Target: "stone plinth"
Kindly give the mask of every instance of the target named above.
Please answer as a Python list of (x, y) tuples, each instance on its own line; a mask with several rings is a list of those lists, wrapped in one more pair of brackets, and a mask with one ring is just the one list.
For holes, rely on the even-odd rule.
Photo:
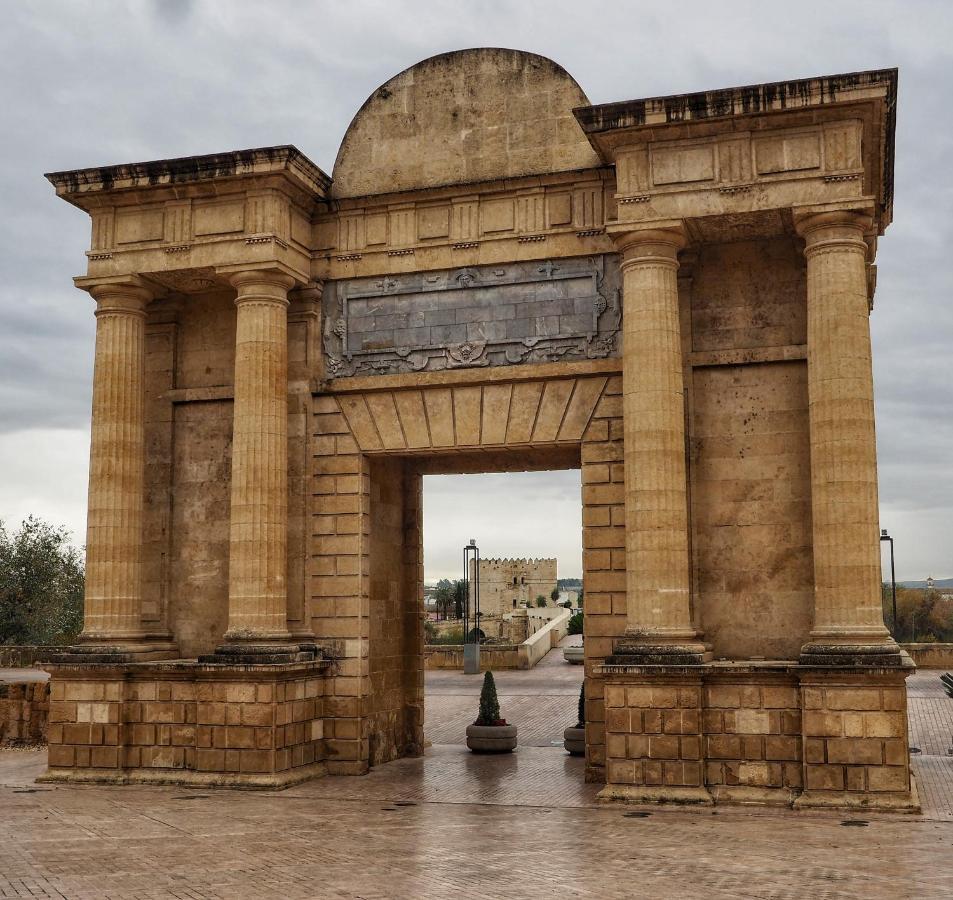
[(179, 661), (92, 666), (57, 664), (48, 666), (52, 676), (49, 733), (49, 770), (41, 780), (50, 782), (159, 783), (256, 788), (281, 788), (325, 773), (323, 719), (327, 661), (294, 664), (239, 666)]
[(866, 809), (915, 813), (920, 808), (909, 773), (905, 681), (912, 668), (828, 670), (784, 662), (737, 662), (675, 667), (607, 665), (601, 669), (605, 679), (606, 785), (600, 798), (634, 802), (723, 803)]

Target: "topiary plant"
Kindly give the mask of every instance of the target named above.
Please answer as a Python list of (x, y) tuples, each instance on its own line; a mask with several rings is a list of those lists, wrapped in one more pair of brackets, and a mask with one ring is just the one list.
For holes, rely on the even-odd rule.
[(499, 725), (505, 725), (506, 721), (501, 718), (500, 710), (494, 678), (492, 672), (486, 671), (481, 691), (478, 717), (474, 724), (482, 726)]
[(578, 702), (577, 723), (576, 728), (585, 728), (585, 686), (584, 682), (581, 686)]

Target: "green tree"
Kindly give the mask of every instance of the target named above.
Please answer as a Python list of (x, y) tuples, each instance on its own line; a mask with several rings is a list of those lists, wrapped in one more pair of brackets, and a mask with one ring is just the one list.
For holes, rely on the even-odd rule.
[(453, 581), (446, 579), (441, 579), (436, 585), (434, 595), (438, 608), (438, 613), (442, 613), (443, 619), (454, 618), (459, 619), (463, 618), (463, 613), (466, 600), (466, 581), (462, 579)]
[(581, 686), (578, 702), (577, 723), (577, 727), (585, 727), (585, 686), (584, 682)]
[(45, 645), (67, 643), (81, 631), (84, 587), (84, 566), (81, 552), (69, 544), (70, 534), (64, 527), (56, 528), (44, 521), (30, 516), (22, 522), (19, 531), (10, 534), (0, 521), (0, 643)]
[(501, 716), (495, 682), (492, 672), (486, 671), (480, 697), (478, 718), (474, 724), (479, 725), (495, 725), (501, 723)]
[(889, 585), (884, 586), (884, 620), (892, 625), (891, 631), (896, 640), (903, 643), (909, 642), (924, 643), (953, 641), (953, 604), (943, 601), (936, 589), (897, 587), (897, 623), (892, 622), (892, 600)]
[(583, 634), (583, 612), (579, 612), (571, 616), (567, 624), (567, 634), (572, 635)]
[(541, 594), (536, 597), (536, 603), (537, 607), (541, 608), (547, 605), (546, 597)]
[(558, 587), (554, 587), (550, 594), (550, 599), (555, 603), (559, 601), (560, 592)]

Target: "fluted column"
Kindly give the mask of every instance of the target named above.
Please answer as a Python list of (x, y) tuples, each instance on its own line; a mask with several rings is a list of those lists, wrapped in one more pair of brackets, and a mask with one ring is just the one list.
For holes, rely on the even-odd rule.
[(87, 528), (84, 622), (80, 643), (104, 645), (112, 649), (140, 643), (144, 637), (141, 619), (142, 597), (142, 543), (144, 488), (144, 342), (145, 308), (152, 296), (146, 288), (134, 282), (94, 284), (87, 288), (97, 301)]
[(677, 278), (679, 250), (685, 245), (681, 226), (629, 231), (615, 237), (622, 256), (623, 298), (623, 408), (626, 554), (627, 628), (616, 654), (656, 655), (679, 662), (700, 660), (706, 650), (692, 621), (687, 493), (684, 389)]
[(868, 216), (848, 211), (796, 215), (797, 231), (804, 237), (807, 265), (808, 374), (815, 588), (814, 625), (810, 642), (801, 653), (808, 656), (831, 654), (833, 645), (853, 645), (852, 652), (898, 653), (884, 625), (881, 601), (879, 525), (873, 391), (866, 266), (868, 248), (863, 236), (871, 221)]
[(237, 291), (237, 313), (231, 489), (228, 630), (225, 636), (226, 645), (282, 643), (290, 639), (287, 623), (288, 446), (288, 388), (287, 331), (288, 292), (295, 282), (291, 277), (272, 271), (243, 271), (230, 276)]

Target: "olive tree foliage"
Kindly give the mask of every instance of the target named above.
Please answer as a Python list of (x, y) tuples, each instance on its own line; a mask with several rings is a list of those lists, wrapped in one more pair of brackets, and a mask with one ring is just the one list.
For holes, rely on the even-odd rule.
[(0, 520), (0, 644), (46, 645), (69, 643), (82, 629), (84, 582), (84, 564), (82, 552), (69, 543), (70, 532), (63, 527), (57, 528), (42, 520), (31, 516), (23, 521), (18, 531), (10, 532)]

